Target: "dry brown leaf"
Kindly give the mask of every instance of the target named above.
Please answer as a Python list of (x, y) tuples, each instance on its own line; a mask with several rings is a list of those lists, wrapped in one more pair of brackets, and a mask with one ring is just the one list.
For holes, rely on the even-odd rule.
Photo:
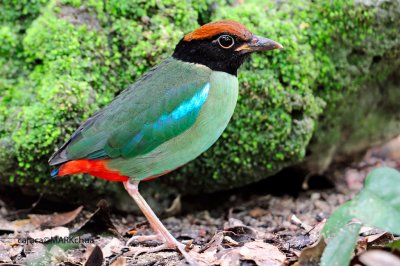
[(216, 256), (218, 250), (223, 247), (221, 245), (224, 237), (222, 232), (216, 233), (213, 237), (203, 248), (199, 249), (196, 245), (194, 249), (188, 253), (201, 265), (212, 265), (216, 264), (217, 260), (218, 260)]
[(126, 266), (126, 257), (119, 257), (118, 259), (111, 264), (111, 266)]
[(275, 266), (284, 265), (286, 257), (278, 248), (270, 244), (264, 242), (260, 240), (245, 243), (242, 247), (232, 248), (226, 249), (221, 251), (214, 255), (215, 261), (213, 261), (209, 256), (208, 261), (208, 265), (218, 264), (222, 266), (231, 266), (240, 265), (240, 260), (247, 260), (254, 261), (257, 265), (268, 266)]
[(216, 251), (206, 251), (202, 253), (192, 252), (194, 251), (190, 252), (189, 251), (189, 255), (197, 261), (199, 265), (203, 266), (214, 265), (216, 264), (218, 260), (217, 259), (215, 255), (216, 255)]
[(306, 231), (310, 231), (314, 228), (313, 227), (300, 220), (295, 214), (292, 214), (291, 218), (291, 222), (296, 225), (306, 230)]
[(74, 233), (80, 230), (85, 232), (89, 232), (95, 234), (102, 233), (108, 231), (119, 237), (123, 238), (122, 237), (118, 230), (115, 226), (111, 220), (110, 216), (110, 212), (107, 201), (101, 199), (97, 204), (97, 209), (85, 220), (79, 224), (75, 226), (75, 228), (71, 231)]
[(249, 215), (254, 218), (258, 218), (263, 216), (267, 214), (268, 212), (268, 211), (264, 209), (259, 207), (257, 207), (253, 208), (253, 209), (249, 211)]
[(323, 252), (326, 246), (326, 244), (322, 237), (315, 244), (302, 250), (298, 260), (294, 265), (295, 266), (318, 266)]
[(219, 253), (218, 256), (219, 257), (220, 257), (217, 263), (221, 265), (222, 266), (239, 266), (240, 264), (240, 259), (239, 248), (234, 248), (236, 249), (229, 249), (225, 251)]
[(326, 222), (326, 219), (324, 219), (324, 220), (315, 225), (311, 231), (309, 231), (310, 240), (312, 244), (313, 244), (319, 240), (321, 233), (322, 230)]
[(223, 226), (224, 230), (226, 230), (230, 228), (242, 226), (244, 226), (243, 222), (241, 220), (233, 218), (229, 218), (229, 220), (223, 224), (225, 225)]
[(68, 250), (67, 257), (66, 261), (72, 265), (82, 265), (84, 261), (86, 261), (87, 257), (85, 260), (85, 254), (83, 250), (81, 249), (74, 249), (72, 250)]
[(86, 257), (87, 255), (87, 259), (85, 263), (84, 262), (84, 266), (101, 266), (103, 262), (103, 255), (100, 247), (96, 245), (96, 246), (93, 247), (93, 246), (88, 247)]
[(126, 233), (132, 236), (136, 235), (138, 232), (137, 230), (131, 230)]
[(30, 231), (34, 229), (35, 228), (31, 223), (29, 219), (25, 219), (17, 220), (11, 222), (0, 218), (0, 231), (10, 232), (11, 233), (17, 231)]
[(379, 234), (367, 236), (366, 238), (368, 243), (368, 247), (384, 246), (393, 241), (394, 239), (393, 235), (389, 233), (385, 232)]
[(223, 232), (217, 232), (213, 237), (199, 252), (210, 251), (216, 252), (221, 245), (223, 241), (224, 237)]
[(225, 236), (224, 239), (225, 243), (226, 241), (228, 245), (231, 246), (238, 246), (239, 244), (238, 242), (234, 240), (230, 237), (229, 236)]
[(165, 209), (164, 213), (167, 217), (176, 215), (180, 213), (182, 209), (181, 198), (181, 197), (179, 194), (173, 201), (170, 207), (166, 209)]
[(363, 253), (367, 250), (368, 246), (368, 243), (366, 238), (360, 238), (357, 242), (355, 250), (355, 255), (359, 255)]
[(372, 227), (366, 226), (362, 226), (359, 233), (362, 236), (366, 236), (371, 235), (370, 231), (371, 232), (373, 232), (372, 234), (376, 234), (377, 231), (375, 230), (378, 230)]
[(40, 230), (36, 230), (28, 234), (29, 236), (30, 237), (37, 240), (45, 242), (49, 240), (54, 237), (61, 237), (61, 238), (70, 236), (69, 235), (69, 229), (65, 227), (63, 227), (59, 226), (61, 227), (57, 227), (50, 229)]
[(256, 238), (257, 231), (251, 227), (241, 225), (243, 226), (236, 226), (229, 228), (224, 229), (224, 236), (227, 236), (237, 242), (247, 242), (252, 240)]
[(276, 247), (270, 244), (266, 243), (262, 241), (257, 240), (255, 241), (246, 243), (244, 246), (239, 248), (239, 253), (242, 259), (247, 260), (251, 260), (255, 261), (257, 265), (283, 265), (287, 257)]
[(367, 266), (378, 266), (376, 265), (383, 266), (400, 266), (400, 258), (386, 251), (380, 250), (370, 250), (360, 255), (359, 258), (360, 262), (361, 262)]
[(124, 243), (118, 239), (114, 237), (109, 243), (102, 248), (102, 252), (104, 257), (105, 258), (109, 257), (115, 253), (117, 253), (121, 250), (124, 245)]
[(48, 215), (42, 215), (34, 214), (28, 215), (30, 219), (30, 222), (37, 227), (43, 226), (48, 227), (54, 227), (61, 226), (67, 224), (75, 219), (80, 212), (82, 211), (83, 207), (81, 206), (70, 212), (60, 213), (56, 213)]

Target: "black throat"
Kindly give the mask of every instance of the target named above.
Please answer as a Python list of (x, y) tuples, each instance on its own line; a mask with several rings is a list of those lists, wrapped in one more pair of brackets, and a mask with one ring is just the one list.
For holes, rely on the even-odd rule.
[(220, 71), (228, 73), (237, 76), (237, 70), (249, 56), (249, 54), (240, 54), (236, 52), (232, 49), (224, 49), (219, 47), (218, 44), (205, 40), (200, 40), (202, 41), (195, 40), (188, 42), (182, 39), (176, 47), (174, 52), (172, 56), (176, 59), (183, 61), (192, 63), (196, 63), (204, 65), (215, 71)]

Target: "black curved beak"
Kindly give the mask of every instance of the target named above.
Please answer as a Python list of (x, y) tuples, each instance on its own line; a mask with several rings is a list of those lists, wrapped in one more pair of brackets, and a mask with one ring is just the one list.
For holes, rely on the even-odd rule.
[(237, 51), (243, 53), (248, 53), (252, 52), (265, 51), (277, 49), (281, 49), (284, 47), (279, 43), (270, 39), (259, 36), (254, 35), (251, 40), (240, 46), (234, 51)]

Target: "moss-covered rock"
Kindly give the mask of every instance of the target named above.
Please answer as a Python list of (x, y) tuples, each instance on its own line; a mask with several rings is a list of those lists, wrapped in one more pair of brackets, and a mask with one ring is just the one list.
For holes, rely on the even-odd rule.
[(307, 167), (315, 172), (322, 172), (336, 157), (357, 153), (378, 142), (400, 132), (399, 117), (398, 85), (392, 77), (400, 64), (400, 39), (398, 33), (400, 26), (399, 1), (388, 1), (373, 5), (367, 1), (353, 3), (344, 0), (307, 2), (301, 1), (249, 1), (235, 5), (221, 1), (206, 0), (198, 1), (115, 1), (68, 0), (56, 1), (17, 1), (5, 0), (0, 3), (0, 37), (1, 41), (0, 56), (0, 183), (29, 187), (57, 195), (62, 191), (66, 195), (78, 188), (97, 191), (97, 195), (114, 190), (115, 185), (85, 176), (66, 177), (54, 180), (47, 177), (50, 170), (46, 160), (81, 122), (107, 103), (124, 88), (151, 67), (170, 55), (180, 38), (200, 24), (219, 19), (234, 19), (242, 22), (257, 34), (278, 40), (285, 46), (284, 50), (255, 55), (240, 71), (240, 97), (233, 119), (220, 140), (199, 158), (166, 177), (154, 182), (152, 186), (166, 183), (186, 192), (210, 191), (243, 185), (270, 176), (286, 166), (305, 161)]
[[(328, 8), (320, 10), (322, 16), (326, 16), (331, 21), (334, 41), (329, 47), (326, 52), (335, 68), (333, 78), (329, 83), (330, 77), (316, 87), (315, 92), (328, 103), (323, 114), (319, 119), (317, 129), (308, 148), (308, 156), (303, 164), (314, 173), (323, 173), (331, 163), (336, 161), (345, 162), (363, 154), (367, 148), (381, 143), (399, 134), (400, 130), (400, 100), (400, 85), (398, 79), (400, 72), (400, 36), (398, 32), (400, 25), (400, 0), (378, 2), (365, 0), (366, 1), (357, 1), (357, 5), (365, 16), (358, 18), (353, 9), (347, 8), (336, 10), (329, 16)], [(343, 24), (337, 17), (341, 14), (345, 14), (352, 19)], [(359, 19), (363, 26), (361, 31), (355, 28), (354, 17)], [(335, 29), (336, 25), (341, 28)]]

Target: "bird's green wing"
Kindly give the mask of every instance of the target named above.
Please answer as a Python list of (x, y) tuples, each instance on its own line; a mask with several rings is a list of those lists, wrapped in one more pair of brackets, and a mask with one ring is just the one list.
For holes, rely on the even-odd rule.
[(70, 160), (85, 159), (114, 158), (118, 157), (131, 158), (151, 151), (161, 144), (181, 134), (193, 125), (202, 106), (206, 101), (210, 87), (209, 80), (211, 70), (206, 68), (172, 59), (169, 59), (147, 73), (143, 77), (113, 100), (110, 105), (101, 110), (82, 125), (60, 149), (50, 158), (49, 163), (53, 166)]

